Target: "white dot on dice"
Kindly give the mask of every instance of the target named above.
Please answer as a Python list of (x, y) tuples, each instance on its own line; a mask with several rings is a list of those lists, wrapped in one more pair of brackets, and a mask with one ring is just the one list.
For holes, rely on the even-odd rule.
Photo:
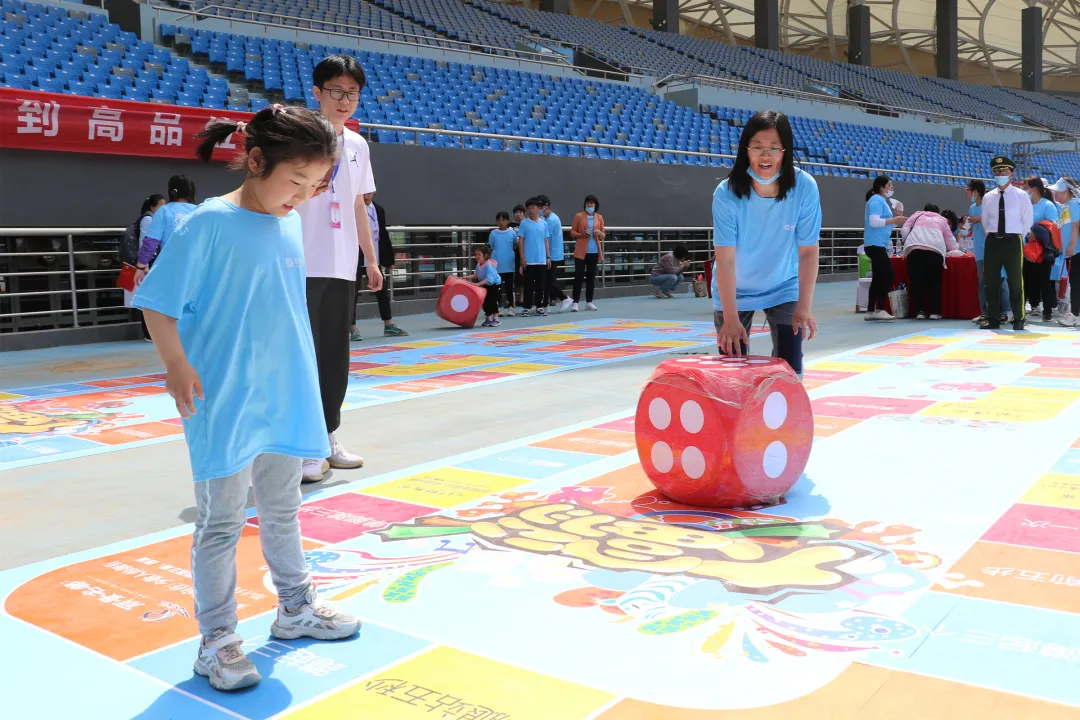
[(687, 476), (693, 479), (699, 479), (704, 475), (706, 468), (706, 464), (705, 459), (701, 451), (697, 447), (689, 446), (683, 452), (681, 458), (682, 467)]
[(774, 441), (767, 446), (763, 455), (762, 464), (763, 470), (769, 478), (776, 478), (781, 475), (786, 467), (787, 461), (787, 448), (781, 441)]
[(770, 429), (775, 430), (782, 426), (786, 419), (788, 408), (786, 397), (780, 392), (772, 392), (766, 399), (762, 407), (763, 419), (766, 426)]
[(467, 296), (463, 294), (457, 294), (452, 297), (450, 301), (450, 306), (455, 312), (462, 313), (468, 310), (469, 306), (469, 300)]
[(680, 420), (683, 427), (686, 431), (692, 434), (699, 432), (702, 428), (704, 424), (704, 417), (702, 408), (696, 401), (690, 400), (683, 403), (680, 409)]
[(651, 455), (652, 465), (660, 472), (665, 473), (672, 469), (674, 461), (673, 454), (671, 449), (665, 442), (658, 442), (652, 446)]
[(654, 427), (660, 430), (664, 430), (669, 426), (671, 419), (671, 411), (667, 402), (661, 398), (654, 398), (649, 405), (649, 417), (650, 421)]

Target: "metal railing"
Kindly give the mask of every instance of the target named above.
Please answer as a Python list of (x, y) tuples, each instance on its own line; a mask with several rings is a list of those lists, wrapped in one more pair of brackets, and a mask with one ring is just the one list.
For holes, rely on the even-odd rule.
[(905, 107), (895, 106), (869, 99), (852, 99), (794, 89), (768, 86), (727, 78), (694, 74), (672, 74), (658, 80), (653, 84), (654, 89), (671, 89), (672, 85), (686, 84), (691, 85), (697, 84), (738, 91), (844, 106), (866, 112), (870, 110), (879, 115), (886, 113), (896, 115), (902, 114), (921, 117), (931, 122), (953, 124), (962, 123), (1012, 131), (1020, 130), (1041, 133), (1051, 136), (1055, 142), (1074, 139), (1072, 135), (1064, 131), (1018, 123), (1007, 123)]
[[(137, 315), (123, 305), (124, 293), (116, 284), (121, 265), (117, 253), (125, 228), (2, 228), (0, 238), (0, 333), (77, 328), (133, 322)], [(487, 241), (490, 226), (393, 226), (388, 228), (396, 255), (390, 286), (393, 300), (434, 300), (448, 276), (468, 274), (474, 270), (473, 246)], [(640, 228), (608, 226), (604, 261), (598, 266), (597, 286), (602, 289), (648, 285), (650, 272), (660, 254), (680, 243), (689, 249), (692, 262), (687, 277), (704, 274), (704, 264), (712, 256), (711, 227)], [(820, 242), (821, 276), (844, 275), (857, 272), (857, 248), (862, 242), (862, 228), (823, 229)], [(567, 264), (562, 283), (569, 287), (573, 275), (572, 242), (565, 242)], [(372, 294), (362, 287), (358, 293), (359, 303), (375, 303)]]
[[(428, 36), (384, 30), (324, 19), (309, 18), (213, 4), (197, 8), (159, 7), (159, 10), (175, 13), (183, 18), (191, 17), (194, 22), (207, 19), (260, 25), (296, 32), (295, 42), (302, 42), (299, 32), (306, 31), (353, 41), (360, 37), (406, 47), (401, 48), (400, 52), (411, 55), (416, 47), (443, 49), (463, 53), (477, 58), (479, 64), (488, 64), (493, 56), (567, 70), (582, 71), (557, 53), (544, 53), (456, 40), (439, 36)], [(630, 77), (638, 77), (633, 70), (608, 72), (589, 68), (588, 75), (623, 81)], [(522, 33), (521, 40), (525, 43), (571, 47), (559, 42)], [(176, 0), (178, 4), (196, 5), (188, 0)]]
[[(491, 226), (390, 226), (390, 232), (395, 253), (395, 265), (392, 271), (391, 298), (397, 300), (430, 299), (437, 297), (447, 277), (472, 273), (475, 266), (472, 248), (487, 241)], [(602, 289), (648, 285), (651, 271), (659, 256), (681, 244), (689, 250), (691, 263), (686, 275), (693, 278), (705, 272), (704, 264), (712, 259), (712, 227), (685, 227), (647, 228), (607, 226), (604, 244), (604, 259), (597, 266), (596, 285)], [(863, 228), (831, 228), (821, 230), (819, 272), (821, 276), (845, 276), (858, 272), (857, 248), (863, 243)], [(561, 280), (568, 290), (573, 278), (573, 241), (564, 240), (565, 265)], [(373, 302), (375, 298), (362, 295), (360, 302)]]
[(0, 228), (0, 332), (81, 327), (130, 321), (132, 312), (123, 307), (123, 291), (115, 286), (120, 267), (117, 250), (125, 228)]
[[(566, 68), (579, 69), (561, 58), (553, 60), (554, 55), (456, 40), (444, 37), (418, 35), (378, 29), (324, 19), (307, 18), (215, 4), (204, 5), (196, 9), (197, 0), (172, 0), (177, 6), (160, 8), (192, 17), (252, 23), (295, 31), (306, 30), (326, 35), (354, 39), (357, 35), (400, 45), (444, 48), (490, 59), (492, 55)], [(931, 122), (950, 123), (960, 122), (1010, 130), (1042, 131), (1056, 140), (1072, 140), (1074, 136), (1064, 131), (1051, 128), (1033, 127), (1022, 122), (1015, 124), (893, 105), (868, 99), (857, 100), (787, 88), (770, 86), (716, 76), (687, 73), (666, 75), (653, 83), (654, 89), (681, 82), (698, 83), (721, 88), (847, 106), (863, 111), (872, 110), (923, 117)], [(588, 69), (589, 75), (621, 80), (631, 77), (658, 76), (655, 70), (619, 63), (627, 67), (625, 71), (608, 71)], [(581, 50), (596, 56), (597, 50), (578, 44), (523, 33), (521, 37), (525, 42)]]

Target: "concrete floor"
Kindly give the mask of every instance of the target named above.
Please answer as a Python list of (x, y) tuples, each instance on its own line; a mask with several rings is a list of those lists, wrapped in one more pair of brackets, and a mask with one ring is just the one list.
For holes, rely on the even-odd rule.
[[(368, 462), (362, 470), (332, 472), (324, 482), (304, 487), (308, 491), (350, 482), (553, 429), (634, 407), (642, 383), (660, 360), (655, 356), (470, 389), (468, 407), (504, 408), (500, 416), (490, 412), (466, 416), (461, 394), (433, 395), (345, 413), (338, 436), (347, 447), (363, 454)], [(194, 510), (186, 446), (180, 441), (0, 472), (0, 571), (194, 521)], [(0, 390), (162, 371), (152, 345), (134, 342), (7, 353), (0, 360)], [(805, 347), (808, 361), (919, 330), (926, 322), (867, 323), (854, 310), (855, 283), (820, 284), (814, 302), (820, 337)], [(684, 297), (663, 301), (651, 297), (603, 301), (599, 313), (506, 319), (502, 327), (533, 326), (602, 317), (648, 320), (710, 321), (709, 301)], [(446, 335), (446, 324), (431, 315), (408, 316), (399, 321), (414, 340)], [(360, 328), (372, 337), (363, 344), (382, 344), (379, 322), (365, 321)], [(943, 321), (935, 325), (971, 328), (969, 321)], [(755, 341), (754, 351), (768, 353), (768, 339)]]

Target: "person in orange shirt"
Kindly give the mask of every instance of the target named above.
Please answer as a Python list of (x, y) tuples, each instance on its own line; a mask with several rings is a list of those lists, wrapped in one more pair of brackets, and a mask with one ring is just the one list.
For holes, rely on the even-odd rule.
[(570, 308), (571, 312), (578, 312), (583, 281), (586, 288), (586, 310), (595, 311), (598, 307), (593, 303), (595, 280), (598, 264), (603, 261), (603, 242), (606, 236), (603, 216), (599, 214), (599, 202), (596, 196), (588, 195), (584, 202), (584, 210), (574, 217), (571, 229), (571, 237), (575, 242), (574, 258), (575, 262), (575, 269), (573, 291), (573, 303)]

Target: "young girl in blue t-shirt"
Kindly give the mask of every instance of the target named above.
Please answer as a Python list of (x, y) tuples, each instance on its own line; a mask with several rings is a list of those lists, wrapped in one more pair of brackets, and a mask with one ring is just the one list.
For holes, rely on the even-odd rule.
[(246, 522), (247, 488), (253, 485), (262, 549), (280, 600), (270, 633), (281, 640), (308, 637), (324, 640), (344, 638), (357, 632), (358, 619), (319, 604), (305, 560), (298, 521), (302, 458), (327, 456), (329, 449), (323, 421), (313, 341), (306, 305), (304, 256), (300, 217), (293, 209), (326, 187), (338, 151), (336, 134), (328, 121), (306, 109), (276, 106), (259, 111), (247, 125), (229, 121), (213, 121), (201, 135), (200, 158), (208, 162), (216, 145), (235, 133), (243, 133), (246, 152), (233, 163), (248, 172), (242, 186), (225, 196), (210, 199), (178, 222), (172, 237), (136, 294), (134, 304), (145, 312), (148, 327), (167, 370), (166, 387), (181, 414), (194, 477), (197, 511), (192, 552), (195, 616), (202, 639), (194, 668), (218, 690), (233, 690), (258, 683), (262, 678), (242, 650), (242, 638), (237, 634), (236, 547)]
[(755, 311), (763, 310), (772, 332), (773, 356), (786, 360), (795, 372), (802, 375), (802, 341), (816, 336), (817, 326), (811, 310), (818, 269), (818, 247), (822, 218), (818, 189), (813, 177), (794, 167), (793, 131), (784, 113), (763, 110), (752, 117), (743, 129), (733, 170), (714, 192), (713, 204), (715, 260), (713, 304), (720, 353), (740, 355), (749, 351), (748, 335)]
[(515, 275), (517, 268), (517, 260), (516, 253), (519, 249), (519, 243), (516, 230), (510, 227), (510, 215), (504, 211), (499, 211), (496, 216), (497, 228), (489, 233), (488, 243), (492, 250), (492, 256), (495, 261), (501, 281), (501, 290), (505, 298), (505, 305), (508, 316), (514, 316)]
[(499, 307), (500, 287), (502, 283), (502, 277), (498, 270), (497, 262), (492, 256), (492, 247), (488, 244), (483, 244), (476, 247), (474, 251), (474, 257), (477, 263), (476, 271), (466, 279), (486, 288), (486, 293), (483, 305), (486, 320), (482, 323), (482, 327), (496, 327), (501, 324)]

